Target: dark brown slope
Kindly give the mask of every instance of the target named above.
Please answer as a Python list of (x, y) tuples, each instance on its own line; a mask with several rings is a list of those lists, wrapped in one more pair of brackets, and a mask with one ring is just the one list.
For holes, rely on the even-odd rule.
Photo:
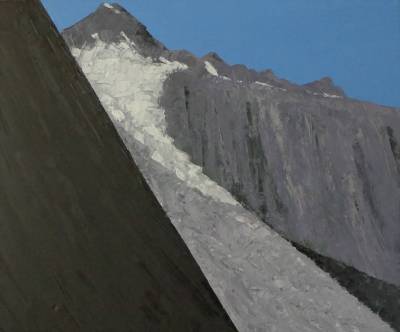
[(38, 0), (0, 1), (0, 252), (0, 331), (140, 331), (234, 331), (232, 324), (182, 241), (160, 207), (128, 154), (105, 112)]

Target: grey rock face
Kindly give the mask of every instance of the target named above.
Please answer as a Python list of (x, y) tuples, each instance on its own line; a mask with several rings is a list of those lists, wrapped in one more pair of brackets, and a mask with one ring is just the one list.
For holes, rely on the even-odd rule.
[[(400, 127), (399, 110), (350, 99), (329, 77), (301, 86), (276, 77), (271, 70), (257, 72), (242, 65), (228, 65), (216, 53), (210, 53), (199, 59), (188, 51), (169, 51), (151, 37), (144, 39), (138, 38), (134, 30), (147, 31), (140, 23), (120, 7), (113, 5), (119, 12), (101, 7), (86, 19), (63, 33), (71, 47), (93, 43), (92, 33), (99, 33), (103, 41), (119, 41), (123, 30), (137, 45), (138, 52), (152, 56), (161, 55), (170, 60), (177, 60), (189, 66), (189, 70), (173, 74), (166, 82), (163, 97), (160, 102), (165, 110), (169, 133), (175, 140), (176, 145), (190, 155), (195, 163), (203, 167), (206, 174), (233, 194), (246, 206), (257, 213), (265, 221), (290, 240), (303, 244), (321, 254), (334, 258), (382, 280), (400, 285), (400, 144)], [(218, 76), (211, 75), (205, 67), (206, 60), (217, 70)]]
[(137, 45), (142, 55), (156, 57), (166, 50), (165, 46), (154, 38), (150, 34), (145, 26), (118, 4), (100, 5), (97, 10), (70, 28), (63, 31), (63, 36), (69, 45), (80, 48), (84, 45), (93, 45), (96, 40), (95, 34), (98, 33), (100, 38), (107, 43), (117, 42), (125, 37), (120, 35), (122, 30), (127, 37)]
[[(193, 181), (182, 180), (182, 168), (170, 169), (161, 150), (172, 152), (162, 139), (157, 145), (152, 143), (156, 136), (165, 134), (158, 132), (154, 137), (154, 129), (165, 128), (159, 121), (163, 122), (164, 113), (157, 103), (161, 90), (155, 83), (166, 78), (154, 75), (164, 65), (169, 66), (165, 59), (144, 60), (134, 54), (141, 51), (136, 44), (118, 45), (118, 37), (112, 44), (100, 37), (95, 45), (87, 45), (77, 49), (74, 40), (67, 39), (75, 55), (156, 194), (191, 250), (236, 324), (244, 331), (265, 330), (265, 325), (291, 330), (308, 329), (322, 331), (342, 331), (341, 322), (355, 322), (345, 327), (344, 331), (354, 331), (358, 325), (364, 332), (378, 329), (354, 315), (354, 303), (350, 295), (335, 289), (333, 293), (344, 297), (333, 299), (331, 295), (321, 297), (333, 304), (332, 311), (325, 322), (320, 307), (306, 311), (299, 309), (305, 301), (314, 301), (326, 288), (316, 276), (323, 275), (309, 261), (304, 268), (308, 275), (301, 279), (296, 261), (298, 251), (285, 251), (290, 247), (274, 233), (273, 239), (264, 236), (260, 229), (268, 228), (254, 217), (254, 222), (259, 228), (254, 233), (243, 230), (243, 225), (235, 225), (235, 217), (246, 215), (243, 208), (223, 203), (192, 187)], [(234, 193), (240, 200), (270, 223), (273, 218), (276, 227), (287, 237), (305, 234), (313, 230), (315, 219), (309, 224), (302, 225), (302, 214), (296, 220), (300, 225), (289, 227), (300, 203), (308, 208), (302, 197), (302, 165), (308, 165), (305, 160), (310, 153), (311, 162), (317, 157), (312, 154), (323, 154), (320, 141), (325, 134), (325, 122), (335, 121), (334, 113), (344, 105), (353, 104), (357, 107), (357, 102), (346, 100), (329, 78), (306, 86), (299, 86), (278, 78), (269, 70), (259, 73), (240, 65), (230, 66), (213, 52), (200, 59), (186, 51), (165, 51), (161, 53), (165, 58), (182, 62), (191, 67), (186, 72), (174, 74), (166, 84), (162, 104), (166, 106), (169, 131), (176, 139), (175, 143), (180, 144), (207, 173)], [(388, 315), (381, 315), (396, 327), (396, 288), (377, 281), (378, 293), (372, 293), (367, 289), (355, 290), (360, 299), (368, 292), (365, 302), (376, 312), (389, 308)], [(317, 294), (302, 294), (294, 301), (295, 288), (290, 290), (279, 306), (293, 311), (288, 321), (275, 314), (273, 301), (267, 299), (274, 286), (269, 277), (287, 279), (296, 284), (310, 285)], [(375, 281), (352, 269), (339, 269), (339, 273), (351, 271), (351, 279), (344, 278), (344, 284), (358, 282), (362, 278), (367, 288), (375, 288)], [(328, 221), (322, 219), (320, 227), (310, 238), (315, 242), (316, 235), (321, 237), (319, 244), (331, 240), (327, 223), (333, 219), (326, 213)], [(323, 219), (331, 196), (336, 194), (328, 192), (327, 197), (318, 198), (326, 204), (316, 213)], [(311, 251), (309, 255), (321, 265), (332, 265), (326, 257), (320, 257)], [(143, 122), (143, 116), (148, 113), (155, 115), (152, 122), (156, 127), (147, 132), (148, 121)], [(139, 86), (133, 81), (129, 86), (120, 82), (130, 82), (129, 73), (136, 73), (141, 77)], [(325, 160), (321, 157), (318, 176), (323, 177)], [(248, 262), (247, 256), (254, 253), (260, 254), (255, 261)], [(379, 297), (387, 291), (391, 293), (382, 303)], [(110, 28), (98, 26), (99, 35)], [(295, 178), (291, 172), (292, 163), (297, 173)], [(301, 146), (310, 144), (307, 140), (313, 141), (311, 148)], [(314, 108), (315, 114), (302, 109)], [(288, 163), (286, 155), (295, 155)], [(83, 23), (91, 25), (90, 17)], [(126, 54), (131, 54), (130, 60), (126, 62)], [(313, 243), (307, 241), (307, 247), (313, 247)], [(353, 121), (351, 117), (339, 121)], [(293, 149), (287, 151), (289, 142)], [(345, 304), (349, 306), (340, 314)], [(398, 144), (393, 141), (394, 151)], [(304, 172), (313, 172), (316, 167)], [(315, 320), (312, 311), (319, 317)], [(205, 60), (212, 66), (205, 66)], [(111, 13), (113, 19), (119, 18)]]
[(68, 332), (83, 331), (236, 331), (187, 248), (147, 185), (98, 99), (38, 0), (8, 0), (0, 2), (0, 161), (0, 330), (13, 332), (52, 331)]
[[(192, 156), (193, 161), (204, 168), (204, 172), (221, 185), (231, 191), (241, 202), (254, 211), (287, 238), (303, 244), (319, 253), (339, 260), (380, 279), (400, 285), (400, 186), (400, 147), (400, 115), (398, 110), (340, 97), (325, 97), (319, 94), (315, 95), (299, 89), (297, 91), (253, 83), (242, 83), (208, 75), (195, 67), (183, 72), (173, 74), (166, 83), (164, 95), (161, 102), (166, 111), (169, 134), (174, 138), (176, 145)], [(313, 84), (314, 89), (325, 89), (317, 84)]]
[(333, 83), (332, 79), (328, 77), (325, 77), (321, 79), (304, 85), (304, 87), (308, 88), (316, 92), (323, 94), (345, 97), (345, 93), (344, 93), (343, 89), (337, 86)]

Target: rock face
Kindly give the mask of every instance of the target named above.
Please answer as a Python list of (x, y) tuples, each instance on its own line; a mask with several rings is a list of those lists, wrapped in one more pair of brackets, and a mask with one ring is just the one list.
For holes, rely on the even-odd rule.
[(321, 79), (304, 85), (304, 87), (308, 88), (321, 94), (325, 96), (327, 96), (345, 97), (345, 95), (344, 90), (339, 87), (335, 85), (331, 78), (327, 77), (325, 77)]
[[(201, 60), (186, 51), (163, 51), (160, 57), (145, 57), (136, 40), (122, 37), (127, 34), (122, 30), (111, 29), (113, 20), (117, 22), (134, 22), (131, 16), (114, 5), (104, 5), (108, 10), (108, 23), (104, 26), (99, 25), (97, 31), (92, 31), (96, 39), (94, 43), (83, 41), (78, 48), (74, 38), (80, 40), (79, 29), (86, 31), (96, 16), (104, 12), (103, 6), (73, 27), (64, 31), (64, 37), (107, 111), (128, 148), (155, 194), (190, 249), (231, 318), (240, 331), (283, 331), (287, 332), (308, 331), (347, 331), (386, 331), (391, 330), (331, 278), (257, 217), (245, 209), (225, 190), (203, 174), (202, 169), (194, 164), (187, 154), (178, 149), (169, 135), (166, 114), (159, 104), (160, 98), (167, 94), (163, 87), (169, 76), (172, 80), (176, 75), (195, 72), (201, 78), (209, 78), (212, 85), (214, 79), (230, 82), (232, 78), (219, 75), (220, 66), (243, 80), (262, 79), (256, 86), (264, 88), (276, 82), (281, 90), (299, 91), (304, 94), (313, 94), (304, 88), (276, 78), (271, 71), (256, 73), (243, 66), (229, 67), (216, 54), (210, 54)], [(190, 91), (178, 88), (189, 98)], [(101, 37), (106, 35), (105, 31), (113, 31), (113, 36)]]
[[(127, 39), (135, 44), (143, 56), (149, 56), (156, 57), (166, 50), (165, 46), (150, 35), (146, 27), (134, 17), (127, 12), (124, 8), (117, 4), (107, 5), (99, 7), (97, 11), (93, 13), (85, 20), (76, 24), (72, 27), (64, 31), (64, 36), (68, 44), (78, 48), (94, 45), (98, 36), (108, 43), (116, 42)], [(125, 33), (121, 35), (121, 30)]]
[(200, 59), (182, 52), (172, 52), (172, 57), (188, 64), (189, 70), (171, 75), (166, 83), (161, 105), (165, 109), (169, 133), (178, 147), (189, 154), (194, 162), (202, 167), (205, 174), (228, 190), (244, 205), (257, 213), (261, 218), (284, 236), (323, 255), (334, 258), (389, 283), (400, 285), (400, 186), (400, 149), (398, 144), (400, 137), (400, 117), (399, 110), (350, 99), (329, 77), (300, 86), (278, 78), (271, 71), (257, 72), (242, 65), (229, 66), (216, 53), (210, 53)]
[(124, 146), (113, 125), (84, 76), (39, 2), (30, 0), (10, 1), (0, 3), (0, 179), (0, 331), (7, 331), (213, 331), (236, 331), (187, 248), (148, 187)]
[(208, 73), (202, 61), (183, 72), (174, 73), (166, 83), (161, 105), (165, 108), (169, 133), (178, 147), (189, 154), (194, 162), (203, 167), (205, 174), (231, 192), (237, 199), (290, 240), (303, 244), (319, 253), (336, 259), (378, 278), (400, 286), (400, 186), (400, 114), (398, 110), (353, 100), (337, 95), (335, 91), (327, 89), (325, 84), (312, 84), (313, 92), (307, 87), (279, 86), (268, 80), (251, 82), (239, 81), (216, 72)]
[[(346, 97), (342, 89), (335, 86), (330, 77), (301, 86), (276, 78), (271, 71), (258, 73), (243, 66), (229, 66), (216, 54), (211, 53), (196, 61), (191, 58), (188, 70), (171, 75), (165, 86), (165, 90), (161, 103), (165, 109), (169, 133), (178, 147), (189, 154), (194, 162), (203, 167), (204, 172), (286, 237), (313, 249), (321, 254), (337, 259), (373, 276), (400, 286), (400, 207), (400, 150), (398, 146), (400, 127), (399, 110), (353, 100)], [(179, 54), (176, 58), (187, 59)]]

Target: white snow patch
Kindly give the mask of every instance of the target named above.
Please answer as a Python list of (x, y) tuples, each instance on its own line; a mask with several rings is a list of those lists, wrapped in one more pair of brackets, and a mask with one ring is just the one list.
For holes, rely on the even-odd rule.
[(343, 97), (338, 95), (329, 94), (324, 92), (320, 93), (309, 91), (311, 90), (306, 90), (306, 92), (315, 96), (321, 96), (327, 98), (342, 98), (343, 100)]
[(118, 14), (121, 14), (121, 12), (110, 4), (108, 3), (104, 3), (103, 6), (109, 9), (114, 10), (112, 11)]
[(281, 91), (287, 91), (287, 89), (282, 88), (275, 86), (272, 85), (264, 82), (256, 81), (255, 84), (256, 84), (267, 87), (267, 88), (280, 90)]
[(165, 58), (161, 56), (160, 58), (159, 56), (159, 60), (165, 64), (170, 64), (171, 62)]
[(322, 95), (324, 96), (322, 97), (329, 98), (342, 98), (341, 96), (329, 94), (324, 92)]
[(136, 49), (137, 47), (135, 43), (135, 42), (130, 39), (129, 38), (125, 33), (124, 31), (121, 31), (120, 35), (121, 33), (121, 35), (125, 40), (128, 44)]
[(264, 82), (262, 82), (256, 81), (255, 83), (259, 85), (265, 86), (271, 88), (273, 88), (273, 86)]
[(159, 107), (158, 101), (162, 93), (163, 83), (172, 72), (188, 69), (186, 65), (178, 62), (163, 61), (159, 63), (153, 62), (151, 58), (145, 58), (140, 55), (125, 34), (121, 33), (127, 39), (117, 44), (106, 45), (103, 41), (98, 40), (93, 48), (79, 52), (76, 48), (72, 50), (95, 89), (101, 101), (115, 122), (119, 123), (126, 131), (134, 133), (135, 139), (144, 143), (153, 151), (152, 158), (168, 169), (174, 172), (180, 180), (184, 181), (190, 186), (199, 190), (202, 194), (232, 205), (239, 205), (230, 193), (212, 181), (202, 172), (202, 168), (192, 163), (188, 155), (176, 148), (171, 137), (167, 136), (164, 110)]
[(208, 61), (203, 62), (205, 63), (205, 67), (208, 72), (209, 73), (214, 76), (219, 76), (218, 73), (218, 72), (214, 66)]

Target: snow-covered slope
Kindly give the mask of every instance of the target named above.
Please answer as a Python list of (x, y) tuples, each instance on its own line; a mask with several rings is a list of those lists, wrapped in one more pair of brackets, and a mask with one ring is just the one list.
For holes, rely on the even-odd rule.
[(163, 84), (170, 73), (185, 69), (185, 65), (161, 58), (156, 61), (142, 56), (128, 37), (113, 43), (106, 43), (94, 34), (96, 41), (93, 45), (72, 48), (72, 52), (77, 59), (114, 123), (155, 194), (196, 259), (231, 318), (240, 331), (296, 332), (300, 331), (349, 332), (392, 331), (387, 325), (343, 289), (338, 284), (262, 222), (236, 202), (229, 193), (206, 177), (200, 167), (194, 165), (186, 155), (175, 147), (171, 138), (167, 135), (163, 109), (159, 105)]
[[(81, 52), (77, 49), (72, 49), (72, 53), (78, 57), (84, 71), (100, 88), (98, 92), (100, 99), (107, 108), (113, 120), (122, 125), (125, 130), (133, 135), (136, 140), (148, 146), (152, 152), (151, 158), (155, 160), (168, 169), (173, 171), (178, 178), (184, 181), (190, 186), (213, 198), (234, 205), (238, 204), (227, 191), (221, 187), (217, 186), (207, 177), (203, 174), (201, 168), (191, 163), (188, 156), (175, 147), (171, 138), (167, 136), (165, 118), (158, 105), (158, 98), (161, 94), (163, 84), (169, 73), (179, 70), (187, 69), (185, 65), (177, 62), (171, 62), (163, 58), (158, 63), (154, 63), (151, 59), (142, 57), (136, 50), (136, 45), (128, 39), (122, 31), (121, 33), (127, 41), (116, 44), (107, 45), (99, 39), (94, 47)], [(98, 39), (98, 34), (92, 36)]]

